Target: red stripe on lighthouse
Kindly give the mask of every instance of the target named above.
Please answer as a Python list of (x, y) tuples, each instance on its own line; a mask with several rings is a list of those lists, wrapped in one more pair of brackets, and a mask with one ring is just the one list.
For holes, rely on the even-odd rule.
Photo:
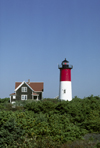
[(71, 81), (71, 69), (60, 69), (60, 81)]

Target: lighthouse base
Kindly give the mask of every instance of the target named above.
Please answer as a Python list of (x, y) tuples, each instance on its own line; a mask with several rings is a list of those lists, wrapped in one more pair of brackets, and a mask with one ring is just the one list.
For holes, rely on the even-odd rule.
[(71, 81), (66, 81), (68, 82), (64, 81), (61, 81), (60, 84), (60, 89), (59, 94), (60, 92), (59, 97), (59, 99), (67, 101), (67, 100), (70, 101), (72, 100), (72, 90)]

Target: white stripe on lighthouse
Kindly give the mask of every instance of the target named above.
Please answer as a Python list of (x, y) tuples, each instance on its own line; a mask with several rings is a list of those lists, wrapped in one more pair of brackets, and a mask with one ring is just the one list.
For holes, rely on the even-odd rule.
[(67, 100), (70, 101), (72, 100), (72, 90), (71, 81), (60, 81), (60, 89), (59, 87), (60, 91), (59, 97), (61, 97), (59, 99), (67, 101)]

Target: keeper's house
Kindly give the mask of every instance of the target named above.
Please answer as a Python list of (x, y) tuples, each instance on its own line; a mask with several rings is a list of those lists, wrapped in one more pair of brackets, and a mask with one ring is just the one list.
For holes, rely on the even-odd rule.
[(29, 82), (22, 81), (24, 82), (15, 82), (15, 93), (10, 94), (10, 103), (12, 103), (12, 104), (16, 102), (16, 101), (25, 100), (31, 99), (34, 100), (41, 100), (42, 98), (43, 88), (44, 90), (43, 86), (44, 88), (44, 83), (42, 82), (30, 82), (30, 80), (27, 81)]

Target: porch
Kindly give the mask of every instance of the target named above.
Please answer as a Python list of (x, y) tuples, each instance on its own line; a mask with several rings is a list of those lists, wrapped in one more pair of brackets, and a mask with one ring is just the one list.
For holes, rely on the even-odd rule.
[(38, 102), (39, 98), (39, 94), (35, 93), (32, 93), (32, 100), (37, 100)]

